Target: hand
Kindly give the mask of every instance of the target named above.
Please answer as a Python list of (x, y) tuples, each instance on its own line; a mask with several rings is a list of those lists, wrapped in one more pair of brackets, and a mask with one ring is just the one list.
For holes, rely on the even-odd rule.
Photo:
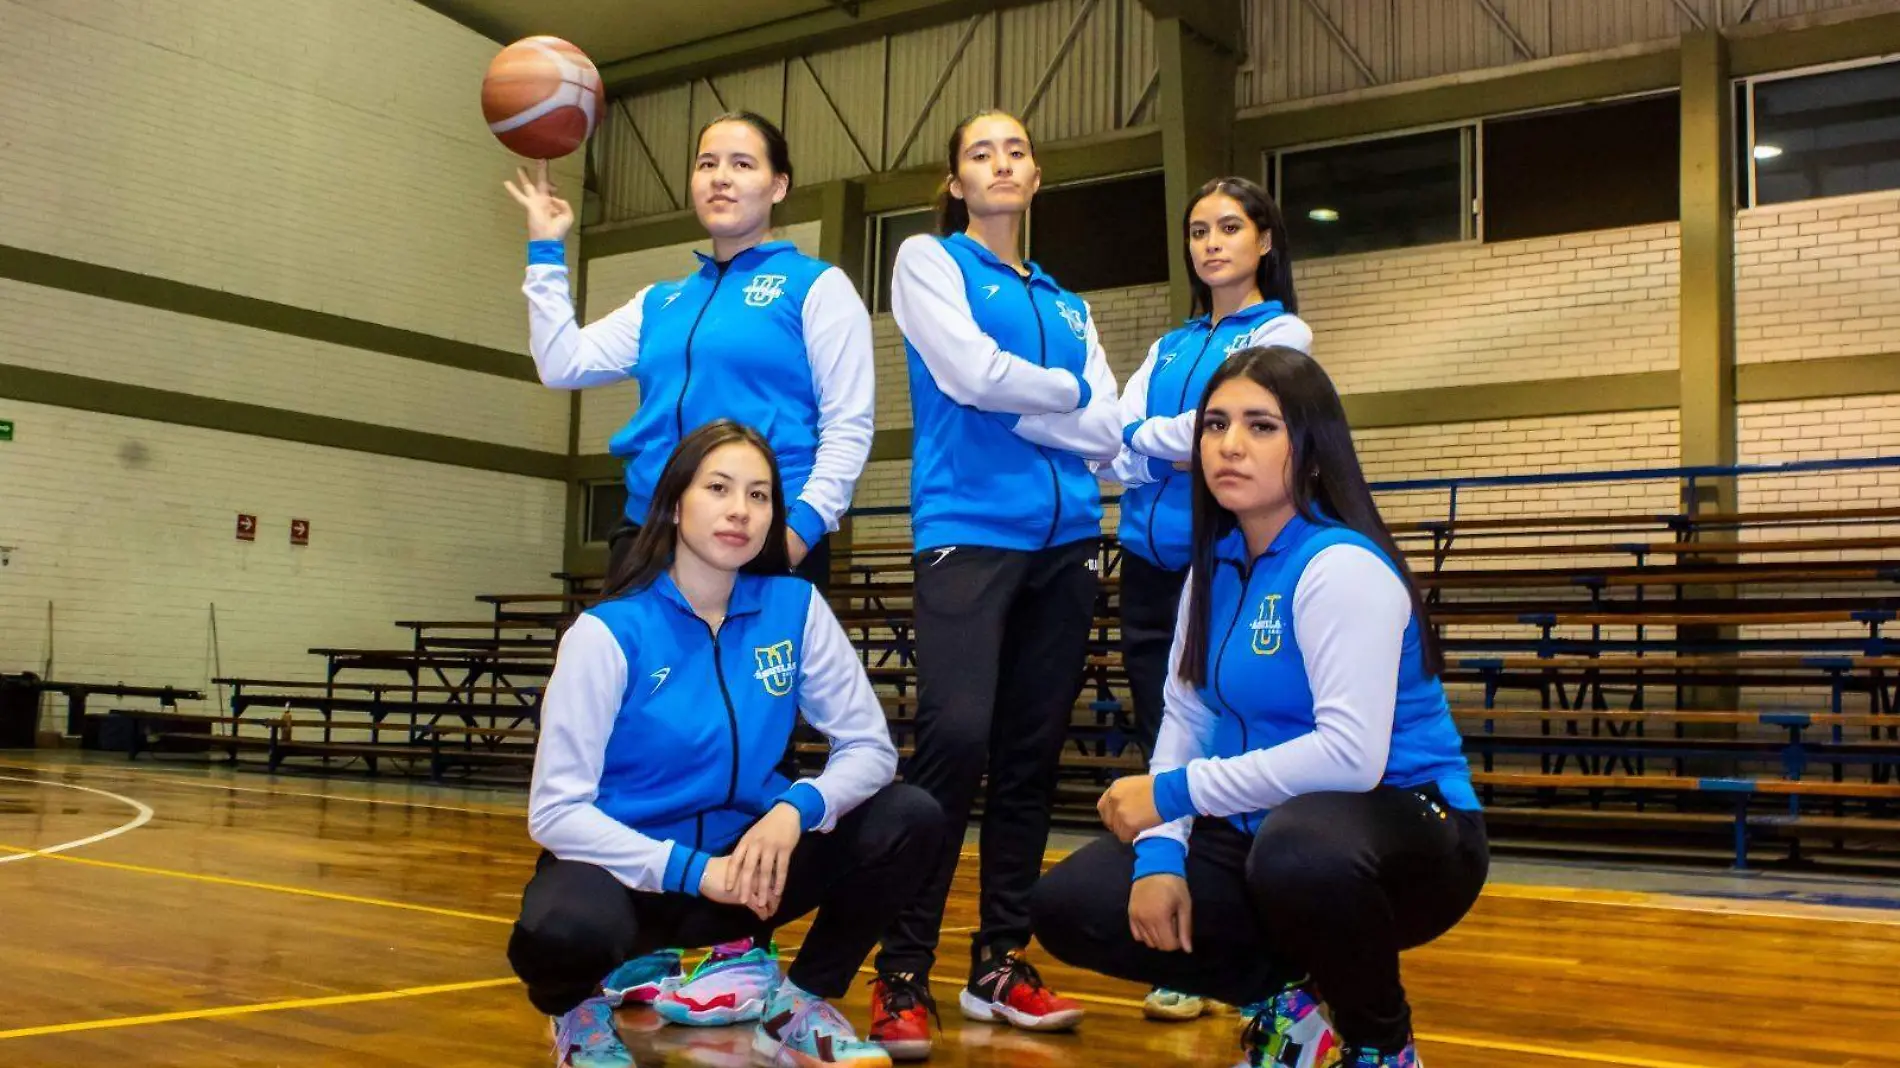
[(514, 181), (504, 181), (504, 187), (511, 196), (527, 210), (529, 240), (563, 240), (574, 220), (574, 213), (569, 203), (555, 195), (558, 190), (549, 180), (547, 160), (539, 160), (532, 175), (524, 168), (517, 168), (518, 187)]
[(703, 898), (720, 904), (735, 905), (744, 904), (739, 895), (731, 889), (731, 857), (711, 857), (703, 870), (699, 892)]
[(1191, 936), (1192, 904), (1187, 882), (1183, 877), (1172, 875), (1151, 875), (1135, 881), (1132, 886), (1128, 910), (1131, 932), (1137, 941), (1151, 948), (1166, 952), (1192, 952)]
[(740, 902), (764, 920), (778, 912), (792, 853), (803, 834), (800, 813), (791, 804), (778, 803), (749, 829), (734, 849), (727, 872), (730, 887), (739, 895)]
[(788, 553), (791, 565), (795, 568), (801, 564), (810, 552), (809, 547), (803, 539), (794, 531), (788, 528), (786, 533)]
[(1105, 826), (1124, 842), (1132, 842), (1138, 834), (1162, 823), (1154, 798), (1154, 783), (1151, 775), (1126, 776), (1111, 785), (1098, 802), (1097, 811)]

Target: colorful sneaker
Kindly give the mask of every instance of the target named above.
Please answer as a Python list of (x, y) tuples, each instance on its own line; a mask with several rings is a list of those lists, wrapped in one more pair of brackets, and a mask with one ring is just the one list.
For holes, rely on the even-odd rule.
[(1162, 987), (1155, 987), (1143, 1001), (1143, 1014), (1149, 1019), (1167, 1022), (1187, 1021), (1199, 1018), (1207, 1009), (1203, 999), (1194, 995)]
[(931, 1020), (937, 1016), (937, 1007), (926, 982), (909, 973), (882, 973), (871, 980), (871, 1040), (884, 1047), (893, 1060), (909, 1061), (927, 1059), (932, 1048)]
[(556, 1068), (634, 1068), (634, 1059), (615, 1029), (613, 1008), (605, 998), (589, 998), (561, 1017), (550, 1021)]
[(661, 995), (653, 1004), (655, 1011), (670, 1023), (693, 1026), (725, 1026), (760, 1019), (771, 996), (783, 979), (775, 944), (751, 949), (735, 957), (726, 957), (715, 953), (704, 960), (676, 988)]
[(1371, 1050), (1358, 1050), (1351, 1059), (1344, 1062), (1341, 1068), (1423, 1068), (1422, 1062), (1417, 1053), (1414, 1041), (1408, 1040), (1405, 1046), (1397, 1053), (1381, 1055)]
[(847, 1019), (831, 1004), (785, 980), (772, 995), (753, 1038), (753, 1058), (756, 1064), (787, 1068), (819, 1068), (826, 1065), (847, 1065), (853, 1068), (890, 1068), (892, 1058), (882, 1046), (859, 1039)]
[(1062, 1031), (1074, 1028), (1083, 1018), (1083, 1010), (1075, 1002), (1058, 996), (1042, 982), (1039, 975), (1020, 950), (1012, 950), (1000, 959), (991, 959), (985, 972), (973, 979), (959, 994), (959, 1006), (965, 1017), (982, 1022), (1004, 1022), (1022, 1029), (1036, 1031)]
[(1344, 1050), (1321, 1009), (1320, 1004), (1303, 985), (1295, 985), (1265, 1002), (1245, 1008), (1251, 1018), (1240, 1040), (1246, 1057), (1237, 1068), (1358, 1068), (1342, 1064)]
[(602, 984), (604, 997), (614, 1006), (651, 1004), (664, 994), (676, 988), (682, 978), (681, 951), (677, 949), (663, 949), (623, 963)]

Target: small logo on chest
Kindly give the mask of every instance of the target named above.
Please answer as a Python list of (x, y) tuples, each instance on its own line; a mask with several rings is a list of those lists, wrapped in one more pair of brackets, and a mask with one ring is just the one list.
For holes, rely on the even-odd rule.
[(1256, 655), (1273, 656), (1280, 650), (1284, 634), (1284, 621), (1278, 613), (1278, 606), (1283, 594), (1267, 594), (1257, 610), (1256, 618), (1250, 625), (1252, 633), (1251, 648)]
[(1230, 356), (1251, 346), (1251, 333), (1243, 333), (1232, 340), (1224, 350), (1225, 355)]
[(759, 307), (769, 306), (783, 294), (787, 276), (779, 274), (757, 274), (744, 289), (745, 302), (748, 306)]
[(1087, 317), (1083, 310), (1071, 307), (1066, 301), (1057, 300), (1056, 307), (1063, 320), (1067, 323), (1075, 337), (1079, 340), (1086, 340)]
[(757, 666), (754, 676), (770, 696), (783, 697), (791, 693), (795, 681), (796, 664), (793, 658), (793, 645), (789, 639), (766, 647), (755, 647), (755, 658)]

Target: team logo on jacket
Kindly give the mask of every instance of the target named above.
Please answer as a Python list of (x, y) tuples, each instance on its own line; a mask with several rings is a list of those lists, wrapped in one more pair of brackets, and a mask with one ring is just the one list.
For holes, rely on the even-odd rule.
[(793, 644), (789, 639), (770, 646), (755, 648), (755, 657), (758, 669), (753, 676), (759, 680), (768, 694), (775, 697), (783, 697), (790, 694), (794, 685), (796, 666), (793, 656)]
[(1059, 313), (1078, 340), (1086, 340), (1087, 315), (1084, 310), (1073, 308), (1068, 305), (1066, 301), (1057, 300), (1056, 307)]
[(1283, 594), (1267, 594), (1257, 610), (1256, 619), (1251, 623), (1252, 637), (1251, 646), (1254, 653), (1266, 656), (1275, 655), (1281, 647), (1284, 631), (1284, 621), (1278, 614), (1278, 604)]
[(1251, 332), (1240, 335), (1227, 345), (1224, 351), (1225, 355), (1231, 356), (1251, 346)]
[(745, 302), (748, 306), (761, 307), (768, 306), (782, 295), (788, 277), (780, 274), (757, 274), (744, 290)]

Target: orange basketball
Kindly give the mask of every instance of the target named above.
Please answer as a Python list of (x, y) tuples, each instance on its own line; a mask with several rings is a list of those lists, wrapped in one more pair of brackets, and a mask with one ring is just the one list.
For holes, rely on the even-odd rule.
[(538, 159), (553, 159), (567, 155), (579, 147), (592, 132), (605, 108), (604, 90), (598, 70), (583, 52), (565, 40), (550, 36), (532, 36), (508, 45), (491, 62), (482, 85), (482, 109), (491, 131), (509, 149), (522, 156)]

